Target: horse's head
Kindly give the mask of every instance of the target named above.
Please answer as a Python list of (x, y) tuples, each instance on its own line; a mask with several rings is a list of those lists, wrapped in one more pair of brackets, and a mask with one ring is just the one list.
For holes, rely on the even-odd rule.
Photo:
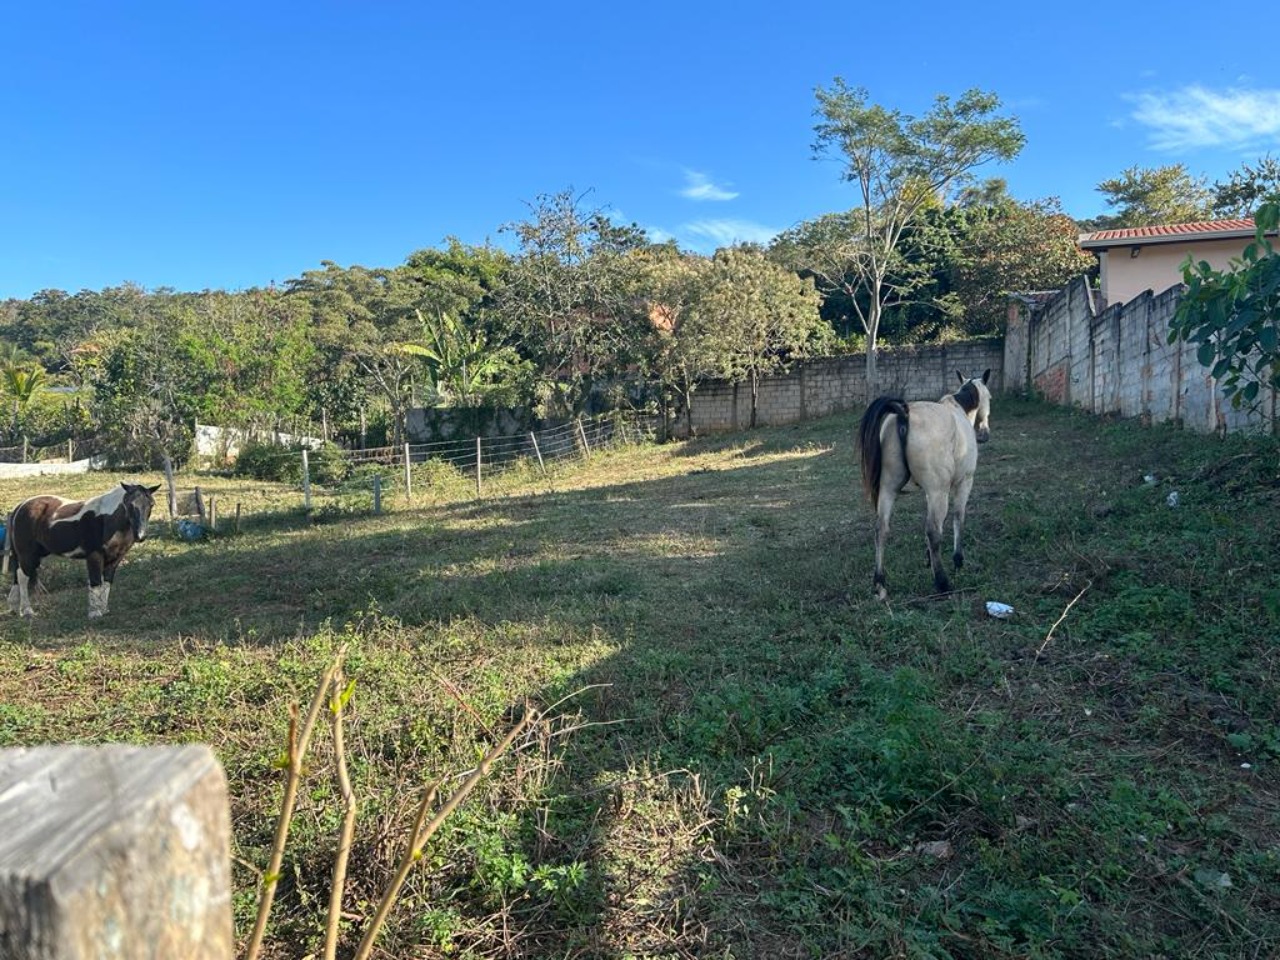
[(963, 374), (957, 372), (961, 385), (955, 396), (973, 425), (977, 442), (984, 443), (990, 438), (990, 392), (987, 385), (991, 369), (987, 369), (980, 378), (965, 378)]
[(154, 505), (154, 493), (159, 489), (159, 485), (148, 487), (141, 485), (122, 483), (125, 493), (123, 501), (128, 519), (136, 541), (141, 542), (146, 539), (148, 522)]

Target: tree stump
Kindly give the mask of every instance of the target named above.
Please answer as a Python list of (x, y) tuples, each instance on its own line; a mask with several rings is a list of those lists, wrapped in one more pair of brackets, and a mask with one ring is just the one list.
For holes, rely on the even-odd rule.
[(150, 747), (107, 744), (103, 746), (46, 746), (0, 750), (0, 955), (8, 960), (127, 960), (134, 958), (182, 958), (186, 960), (232, 960), (235, 949), (230, 897), (230, 821), (225, 776), (212, 751), (205, 746)]

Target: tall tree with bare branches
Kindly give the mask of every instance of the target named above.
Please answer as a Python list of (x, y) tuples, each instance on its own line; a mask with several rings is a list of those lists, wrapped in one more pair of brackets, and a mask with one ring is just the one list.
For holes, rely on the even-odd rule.
[(830, 87), (816, 90), (819, 117), (813, 149), (817, 156), (835, 155), (844, 165), (843, 178), (858, 187), (862, 205), (856, 209), (857, 230), (843, 254), (859, 287), (867, 291), (866, 305), (852, 297), (867, 339), (867, 384), (874, 389), (877, 339), (884, 305), (899, 295), (890, 282), (902, 238), (924, 208), (966, 182), (975, 168), (987, 162), (1012, 160), (1026, 141), (1015, 118), (996, 115), (1001, 103), (996, 95), (974, 89), (953, 100), (940, 94), (928, 112), (918, 117), (870, 103), (867, 89), (849, 87), (838, 77)]

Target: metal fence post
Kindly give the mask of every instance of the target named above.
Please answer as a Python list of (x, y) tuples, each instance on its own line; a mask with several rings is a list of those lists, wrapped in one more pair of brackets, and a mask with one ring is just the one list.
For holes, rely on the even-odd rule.
[(529, 435), (535, 453), (543, 476), (545, 477), (547, 473), (544, 460), (535, 434), (532, 430)]

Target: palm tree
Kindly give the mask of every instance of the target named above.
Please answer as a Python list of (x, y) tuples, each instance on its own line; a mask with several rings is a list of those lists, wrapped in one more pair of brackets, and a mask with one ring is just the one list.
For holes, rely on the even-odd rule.
[(0, 389), (13, 401), (13, 431), (15, 435), (20, 435), (23, 415), (33, 400), (48, 389), (49, 383), (48, 374), (39, 362), (29, 357), (18, 347), (8, 343), (0, 344)]

